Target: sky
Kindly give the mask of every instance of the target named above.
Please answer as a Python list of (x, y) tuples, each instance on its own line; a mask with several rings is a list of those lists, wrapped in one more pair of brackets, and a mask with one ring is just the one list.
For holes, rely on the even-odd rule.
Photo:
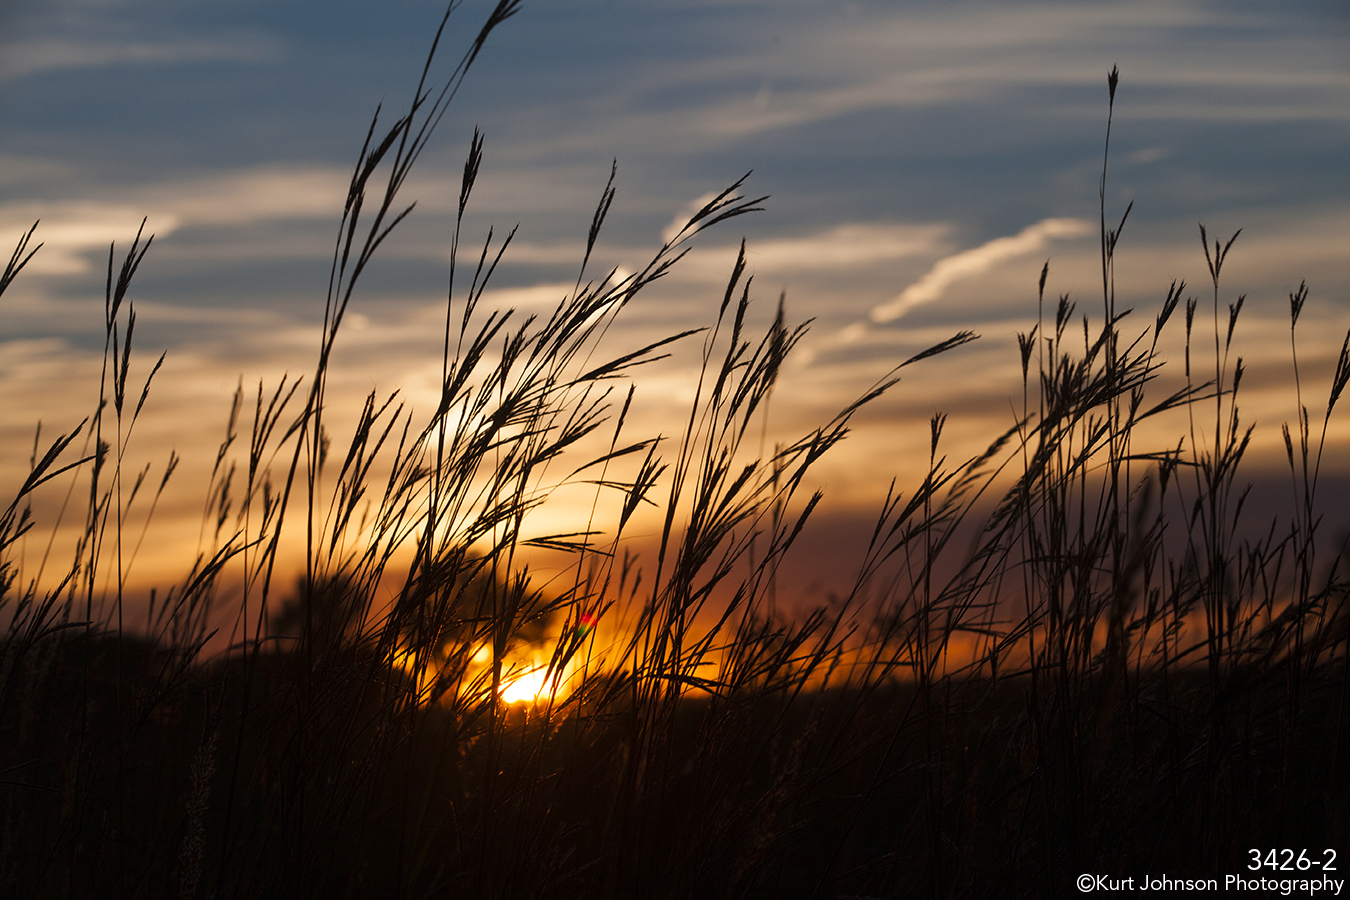
[[(1022, 391), (1015, 336), (1036, 322), (1036, 278), (1049, 260), (1048, 296), (1067, 293), (1091, 316), (1101, 309), (1098, 193), (1108, 110), (1107, 71), (1119, 66), (1105, 204), (1113, 224), (1133, 202), (1117, 254), (1118, 307), (1136, 307), (1142, 331), (1176, 278), (1211, 303), (1198, 226), (1223, 239), (1242, 228), (1220, 286), (1220, 306), (1247, 295), (1234, 343), (1249, 367), (1244, 412), (1259, 426), (1251, 477), (1279, 469), (1279, 422), (1293, 420), (1287, 295), (1306, 279), (1311, 295), (1300, 326), (1300, 366), (1311, 397), (1321, 398), (1350, 319), (1350, 11), (1338, 0), (1295, 2), (808, 2), (804, 0), (530, 0), (491, 37), (405, 189), (419, 207), (384, 248), (358, 295), (334, 365), (334, 404), (353, 404), (374, 388), (428, 404), (437, 375), (449, 244), (463, 161), (475, 126), (485, 134), (484, 160), (467, 221), (466, 243), (520, 225), (488, 299), (534, 312), (548, 308), (575, 282), (591, 214), (615, 162), (617, 194), (591, 269), (638, 269), (680, 217), (749, 171), (748, 196), (770, 195), (763, 211), (718, 225), (613, 332), (614, 341), (634, 343), (710, 322), (744, 237), (761, 327), (784, 295), (789, 320), (814, 320), (773, 399), (773, 435), (797, 435), (824, 421), (903, 358), (961, 329), (981, 335), (975, 343), (911, 369), (817, 472), (834, 516), (871, 515), (892, 476), (915, 483), (928, 448), (928, 417), (945, 411), (951, 458), (973, 455), (1010, 424)], [(16, 485), (25, 475), (36, 422), (51, 436), (93, 411), (101, 356), (103, 284), (109, 242), (125, 251), (144, 216), (155, 240), (134, 283), (140, 375), (167, 352), (135, 441), (137, 452), (160, 466), (170, 447), (199, 471), (215, 454), (235, 386), (307, 371), (315, 357), (330, 259), (348, 178), (373, 112), (405, 107), (444, 6), (427, 0), (210, 3), (180, 0), (11, 0), (0, 5), (0, 238), (11, 244), (37, 219), (42, 249), (0, 302), (0, 479)], [(639, 381), (638, 430), (665, 431), (691, 394), (697, 342)], [(202, 505), (200, 472), (158, 514), (190, 540)], [(490, 7), (472, 0), (450, 17), (447, 59), (457, 59)]]

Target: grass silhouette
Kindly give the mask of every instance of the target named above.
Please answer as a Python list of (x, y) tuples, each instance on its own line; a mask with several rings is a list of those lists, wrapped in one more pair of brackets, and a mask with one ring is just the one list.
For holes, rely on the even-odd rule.
[[(1252, 433), (1238, 415), (1243, 363), (1228, 354), (1243, 300), (1221, 308), (1221, 272), (1233, 243), (1202, 238), (1213, 295), (1204, 306), (1174, 282), (1152, 324), (1132, 333), (1113, 296), (1117, 227), (1105, 219), (1110, 125), (1101, 186), (1102, 311), (1094, 323), (1066, 295), (1046, 306), (1042, 270), (1037, 324), (1019, 338), (1023, 399), (1019, 421), (973, 460), (947, 464), (941, 414), (931, 420), (930, 467), (913, 489), (891, 483), (851, 595), (790, 618), (770, 608), (777, 570), (820, 501), (808, 470), (848, 433), (854, 413), (895, 386), (901, 369), (975, 339), (963, 331), (899, 364), (822, 426), (762, 454), (752, 429), (804, 329), (777, 318), (762, 335), (747, 331), (750, 291), (743, 244), (713, 324), (612, 354), (600, 339), (644, 289), (675, 266), (695, 234), (758, 208), (738, 180), (707, 204), (635, 274), (588, 275), (587, 265), (614, 195), (613, 178), (601, 193), (574, 291), (545, 316), (482, 308), (481, 299), (512, 235), (464, 255), (459, 234), (484, 151), (476, 133), (463, 172), (446, 313), (439, 404), (425, 420), (372, 392), (343, 446), (328, 433), (326, 391), (333, 350), (365, 267), (410, 209), (399, 199), (405, 180), (490, 33), (518, 10), (501, 0), (444, 84), (429, 81), (450, 13), (441, 22), (411, 104), (385, 131), (374, 118), (354, 170), (336, 242), (317, 364), (310, 378), (258, 388), (248, 429), (240, 390), (208, 486), (202, 529), (214, 538), (181, 584), (150, 601), (144, 625), (129, 620), (125, 586), (139, 537), (123, 526), (138, 497), (158, 501), (177, 464), (171, 456), (158, 484), (121, 466), (159, 365), (139, 384), (130, 377), (135, 311), (128, 289), (152, 241), (139, 233), (119, 265), (109, 251), (103, 380), (96, 412), (39, 454), (0, 520), (0, 597), (9, 625), (0, 653), (0, 888), (20, 897), (633, 897), (1056, 896), (1081, 872), (1217, 877), (1247, 871), (1252, 847), (1343, 851), (1350, 828), (1346, 785), (1347, 590), (1340, 547), (1327, 548), (1317, 497), (1327, 424), (1350, 376), (1349, 336), (1319, 426), (1296, 383), (1299, 422), (1283, 431), (1295, 499), (1290, 516), (1258, 531), (1244, 528), (1241, 463)], [(627, 434), (637, 372), (678, 342), (702, 340), (702, 370), (687, 418), (670, 440)], [(18, 542), (35, 527), (31, 501), (47, 483), (87, 492), (82, 539), (53, 584), (21, 568)], [(529, 515), (564, 485), (594, 487), (592, 518), (566, 533), (534, 533)], [(1185, 328), (1184, 383), (1157, 396), (1163, 332)], [(229, 650), (207, 654), (227, 576), (243, 584)], [(569, 576), (538, 588), (525, 561), (530, 547), (571, 555)], [(629, 554), (628, 529), (655, 514), (660, 542), (648, 558)], [(532, 667), (545, 688), (536, 703), (508, 704), (502, 694)], [(281, 540), (303, 532), (303, 571), (288, 594)], [(36, 253), (29, 230), (0, 278), (1, 292)], [(1182, 415), (1181, 439), (1154, 446), (1148, 424)], [(1290, 297), (1293, 340), (1307, 289)]]

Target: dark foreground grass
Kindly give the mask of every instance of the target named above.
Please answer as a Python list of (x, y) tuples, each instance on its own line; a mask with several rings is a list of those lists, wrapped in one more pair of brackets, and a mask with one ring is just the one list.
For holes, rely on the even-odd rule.
[[(201, 669), (142, 722), (119, 716), (110, 701), (83, 710), (79, 674), (86, 668), (105, 685), (116, 679), (118, 650), (111, 638), (63, 644), (40, 701), (51, 712), (28, 726), (31, 744), (58, 748), (80, 731), (105, 754), (89, 761), (82, 827), (70, 833), (49, 790), (9, 803), (13, 896), (161, 896), (181, 893), (181, 873), (196, 860), (201, 893), (263, 897), (590, 896), (1043, 896), (1067, 893), (1079, 872), (1211, 876), (1247, 872), (1250, 847), (1345, 848), (1350, 792), (1334, 771), (1344, 762), (1343, 683), (1317, 681), (1299, 723), (1290, 726), (1282, 683), (1257, 683), (1237, 697), (1232, 734), (1219, 747), (1205, 728), (1212, 711), (1203, 679), (1142, 679), (1100, 735), (1067, 736), (1044, 748), (1027, 718), (1029, 678), (977, 679), (942, 686), (940, 705), (925, 713), (916, 685), (885, 685), (863, 701), (855, 691), (816, 691), (791, 704), (763, 694), (733, 704), (710, 698), (683, 700), (638, 788), (626, 783), (632, 719), (573, 715), (551, 725), (519, 708), (503, 713), (495, 742), (464, 734), (466, 723), (438, 707), (424, 708), (392, 753), (378, 750), (388, 724), (382, 709), (398, 680), (348, 672), (329, 676), (324, 701), (303, 689), (281, 659), (252, 705), (242, 743), (202, 749), (197, 739), (222, 705), (233, 727), (241, 698), (226, 696), (218, 670)], [(70, 795), (71, 761), (60, 754), (30, 761), (23, 778)], [(159, 651), (140, 643), (120, 650), (127, 695), (161, 663)], [(248, 783), (225, 811), (222, 796), (229, 770), (247, 773)], [(229, 819), (240, 822), (225, 845)]]
[[(712, 326), (612, 353), (605, 331), (701, 230), (757, 208), (736, 183), (710, 203), (635, 276), (589, 276), (585, 267), (615, 193), (603, 190), (574, 292), (544, 317), (478, 307), (510, 236), (470, 255), (469, 288), (455, 230), (439, 405), (426, 419), (372, 393), (343, 442), (329, 434), (326, 389), (331, 354), (362, 271), (407, 210), (397, 199), (405, 178), (490, 32), (517, 9), (503, 0), (441, 88), (431, 85), (440, 31), (412, 104), (386, 133), (372, 123), (343, 210), (314, 376), (258, 389), (250, 428), (240, 394), (213, 470), (202, 531), (213, 538), (182, 580), (133, 616), (124, 590), (137, 536), (123, 526), (136, 500), (153, 504), (174, 471), (172, 456), (157, 480), (121, 467), (157, 367), (132, 365), (132, 280), (149, 244), (138, 236), (119, 271), (109, 255), (102, 399), (92, 417), (33, 456), (32, 473), (0, 518), (0, 593), (9, 627), (0, 651), (0, 892), (15, 897), (643, 897), (1050, 896), (1073, 893), (1077, 875), (1209, 877), (1251, 873), (1251, 848), (1304, 850), (1317, 862), (1347, 863), (1347, 613), (1340, 547), (1327, 548), (1317, 494), (1326, 425), (1350, 375), (1350, 343), (1341, 355), (1321, 420), (1306, 412), (1286, 431), (1292, 510), (1264, 529), (1244, 520), (1240, 466), (1252, 433), (1238, 415), (1243, 362), (1228, 355), (1243, 300), (1221, 307), (1223, 263), (1234, 242), (1205, 244), (1213, 295), (1204, 304), (1173, 283), (1156, 318), (1131, 334), (1114, 298), (1115, 229), (1102, 217), (1103, 308), (1095, 325), (1066, 296), (1051, 304), (1021, 341), (1023, 416), (976, 459), (948, 466), (934, 417), (930, 470), (917, 486), (891, 485), (851, 595), (785, 619), (772, 613), (776, 573), (821, 497), (805, 493), (811, 466), (847, 433), (854, 412), (897, 384), (900, 369), (974, 339), (962, 332), (899, 365), (825, 425), (766, 454), (752, 449), (782, 364), (803, 332), (778, 317), (762, 336), (749, 334), (750, 285), (739, 257)], [(679, 342), (702, 341), (702, 373), (687, 421), (666, 438), (627, 435), (635, 369)], [(87, 501), (74, 558), (35, 571), (21, 552), (38, 492), (73, 485)], [(537, 533), (529, 515), (562, 485), (592, 486), (593, 510), (568, 533)], [(551, 685), (533, 705), (501, 700), (533, 648)], [(568, 577), (537, 587), (524, 561), (527, 547), (571, 556)], [(1185, 328), (1183, 372), (1162, 391), (1164, 329)], [(648, 558), (631, 555), (626, 531), (654, 509), (660, 545)], [(461, 219), (483, 156), (476, 134), (461, 182)], [(281, 536), (304, 547), (303, 574), (291, 589)], [(1184, 434), (1154, 447), (1149, 421), (1183, 421)], [(31, 255), (28, 234), (0, 280), (6, 288)], [(1307, 291), (1291, 296), (1291, 343)], [(229, 651), (204, 652), (222, 626)]]

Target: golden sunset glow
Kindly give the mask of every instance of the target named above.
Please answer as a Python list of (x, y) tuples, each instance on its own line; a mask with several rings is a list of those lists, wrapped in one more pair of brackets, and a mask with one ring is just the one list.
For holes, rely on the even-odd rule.
[(534, 703), (548, 699), (551, 680), (548, 676), (548, 665), (540, 664), (508, 675), (500, 693), (502, 700), (508, 704), (521, 703)]
[(1350, 30), (1336, 0), (1055, 0), (731, 0), (198, 3), (57, 0), (0, 4), (0, 293), (0, 898), (621, 900), (1037, 897), (1126, 890), (1339, 896), (1350, 835), (1350, 361)]

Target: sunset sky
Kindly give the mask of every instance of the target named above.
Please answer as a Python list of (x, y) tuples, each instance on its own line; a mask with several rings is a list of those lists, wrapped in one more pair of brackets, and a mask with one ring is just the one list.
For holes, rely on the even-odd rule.
[[(1222, 239), (1243, 228), (1221, 286), (1220, 304), (1248, 295), (1235, 343), (1250, 367), (1244, 410), (1262, 429), (1255, 466), (1277, 464), (1279, 422), (1292, 419), (1287, 296), (1305, 278), (1311, 290), (1299, 351), (1315, 419), (1350, 316), (1350, 18), (1342, 2), (808, 2), (804, 0), (531, 0), (493, 35), (415, 173), (406, 195), (420, 204), (371, 271), (334, 365), (335, 398), (396, 389), (426, 405), (436, 378), (449, 241), (463, 158), (475, 125), (486, 134), (485, 155), (466, 240), (521, 225), (496, 281), (495, 303), (542, 311), (574, 283), (593, 208), (616, 159), (618, 192), (591, 271), (639, 268), (691, 204), (753, 170), (745, 190), (770, 196), (764, 211), (716, 227), (612, 336), (620, 344), (709, 323), (744, 235), (764, 324), (784, 291), (790, 319), (816, 319), (774, 400), (774, 433), (796, 434), (823, 420), (902, 358), (962, 328), (982, 340), (912, 371), (819, 475), (838, 510), (871, 508), (894, 473), (904, 482), (927, 447), (927, 416), (948, 411), (953, 457), (973, 454), (1012, 421), (1011, 398), (1022, 396), (1015, 335), (1035, 323), (1037, 274), (1051, 260), (1048, 296), (1068, 292), (1090, 316), (1101, 311), (1097, 195), (1107, 114), (1106, 72), (1120, 67), (1106, 205), (1112, 225), (1134, 201), (1118, 254), (1118, 306), (1138, 306), (1141, 331), (1176, 278), (1209, 303), (1197, 222)], [(21, 0), (0, 5), (0, 233), (6, 252), (36, 218), (44, 247), (0, 303), (0, 476), (8, 486), (23, 478), (36, 421), (53, 435), (91, 412), (96, 399), (107, 244), (128, 245), (144, 215), (155, 240), (133, 288), (141, 366), (168, 352), (138, 437), (146, 459), (161, 459), (169, 448), (209, 466), (236, 382), (308, 371), (314, 357), (333, 240), (351, 168), (375, 107), (405, 108), (443, 6), (430, 0), (211, 3), (156, 0)], [(697, 343), (639, 384), (640, 428), (662, 432), (687, 394)], [(452, 17), (445, 61), (456, 60), (490, 5), (471, 1)], [(189, 485), (165, 515), (200, 516), (201, 496)]]

